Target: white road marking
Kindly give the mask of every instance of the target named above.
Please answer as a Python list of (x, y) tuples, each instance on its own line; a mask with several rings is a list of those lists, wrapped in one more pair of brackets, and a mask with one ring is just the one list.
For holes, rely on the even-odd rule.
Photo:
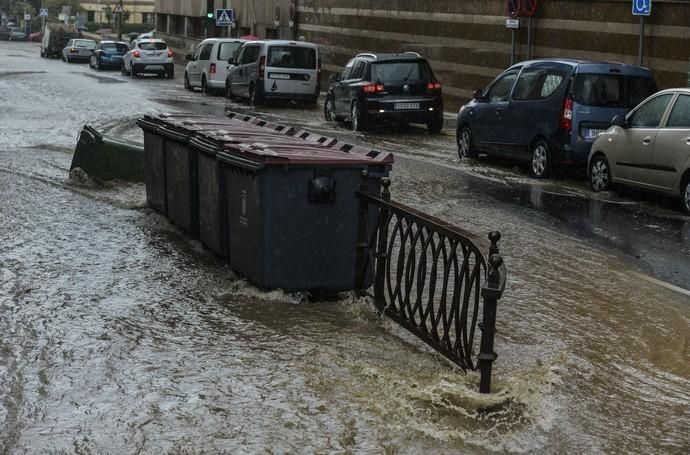
[(690, 290), (685, 289), (663, 281), (637, 272), (633, 272), (633, 276), (634, 275), (646, 281), (664, 288), (685, 296), (690, 297)]

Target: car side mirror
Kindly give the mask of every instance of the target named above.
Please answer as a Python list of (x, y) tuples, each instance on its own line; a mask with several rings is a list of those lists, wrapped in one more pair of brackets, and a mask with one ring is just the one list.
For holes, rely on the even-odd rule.
[(473, 94), (473, 99), (478, 100), (482, 100), (484, 97), (483, 91), (481, 89), (477, 89)]
[(329, 80), (332, 84), (333, 83), (340, 81), (341, 77), (342, 76), (338, 73), (337, 73), (330, 75)]
[(185, 60), (187, 61), (191, 61), (193, 60), (193, 56), (190, 52), (190, 54), (186, 54), (185, 56)]
[(624, 129), (628, 127), (628, 123), (625, 116), (623, 115), (616, 115), (612, 120), (612, 125), (620, 127)]

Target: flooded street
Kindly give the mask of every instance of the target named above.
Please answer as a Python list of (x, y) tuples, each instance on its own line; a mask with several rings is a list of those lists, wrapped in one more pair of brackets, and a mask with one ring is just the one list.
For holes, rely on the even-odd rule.
[(189, 111), (222, 115), (226, 108), (248, 112), (250, 106), (183, 90), (181, 67), (175, 79), (131, 79), (116, 72), (96, 72), (86, 66), (39, 58), (38, 43), (0, 42), (0, 296), (0, 454), (49, 453), (450, 453), (644, 453), (687, 454), (690, 450), (690, 218), (681, 215), (674, 201), (636, 192), (593, 194), (576, 174), (536, 183), (519, 167), (485, 159), (458, 161), (451, 118), (443, 135), (429, 136), (424, 127), (402, 130), (382, 128), (362, 135), (323, 121), (322, 108), (262, 107), (259, 115), (328, 135), (392, 151), (396, 156), (391, 189), (393, 198), (483, 236), (495, 228), (502, 232), (501, 251), (508, 268), (508, 287), (499, 307), (493, 395), (478, 395), (478, 373), (462, 374), (406, 331), (376, 314), (371, 303), (344, 293), (326, 302), (305, 294), (259, 291), (147, 206), (143, 184), (110, 183), (101, 186), (68, 178), (77, 133), (86, 122), (112, 136), (144, 141), (134, 120), (146, 112)]

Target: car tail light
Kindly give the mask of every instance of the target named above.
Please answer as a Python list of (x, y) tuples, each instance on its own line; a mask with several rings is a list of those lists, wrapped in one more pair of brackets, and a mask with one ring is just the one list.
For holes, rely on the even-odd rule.
[(133, 56), (136, 58), (140, 58), (141, 54), (138, 50), (134, 50), (136, 51), (133, 51)]
[(265, 75), (266, 56), (262, 56), (260, 57), (259, 66), (259, 72), (258, 76), (260, 80), (263, 80)]
[(573, 101), (569, 96), (564, 99), (562, 113), (560, 121), (560, 128), (566, 131), (570, 131), (572, 127)]
[(427, 91), (430, 92), (437, 91), (441, 89), (441, 83), (437, 82), (429, 82), (426, 86)]
[(214, 63), (212, 63), (209, 68), (210, 74), (215, 75), (216, 73), (216, 64)]
[(168, 53), (167, 54), (169, 58), (172, 58), (173, 56), (173, 51), (170, 49), (168, 49)]
[(375, 93), (379, 93), (384, 92), (385, 88), (383, 84), (370, 84), (362, 86), (362, 92), (370, 94)]

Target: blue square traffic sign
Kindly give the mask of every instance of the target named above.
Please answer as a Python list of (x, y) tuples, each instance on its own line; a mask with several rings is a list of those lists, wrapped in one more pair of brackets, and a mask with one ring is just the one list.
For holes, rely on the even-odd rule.
[(632, 0), (632, 14), (636, 16), (650, 16), (652, 4), (652, 0)]
[(231, 26), (235, 22), (234, 9), (216, 9), (216, 26)]

